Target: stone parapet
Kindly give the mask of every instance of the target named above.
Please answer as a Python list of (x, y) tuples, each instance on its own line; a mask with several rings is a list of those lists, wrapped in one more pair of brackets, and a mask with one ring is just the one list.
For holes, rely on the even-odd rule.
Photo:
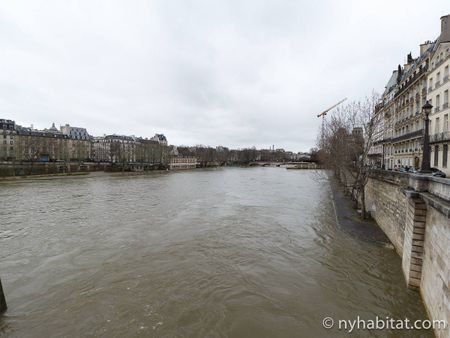
[(437, 337), (450, 337), (450, 186), (450, 180), (427, 175), (403, 173), (390, 171), (373, 170), (365, 188), (366, 198), (366, 204), (370, 213), (387, 235), (402, 258), (402, 267), (408, 287), (419, 290), (423, 298), (426, 307), (432, 320), (445, 320), (448, 324), (446, 330), (439, 330), (435, 332)]

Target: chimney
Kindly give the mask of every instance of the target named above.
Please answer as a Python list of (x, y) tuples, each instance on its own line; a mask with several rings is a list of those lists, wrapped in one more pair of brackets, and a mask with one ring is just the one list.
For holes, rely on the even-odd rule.
[(450, 42), (450, 15), (446, 15), (446, 16), (441, 17), (441, 30), (440, 41), (441, 43), (446, 42)]
[(431, 47), (432, 43), (432, 42), (428, 40), (429, 41), (426, 41), (422, 44), (420, 46), (420, 56), (421, 56)]
[(405, 63), (403, 67), (405, 73), (411, 68), (411, 64), (409, 63)]
[(412, 64), (413, 62), (412, 53), (410, 52), (407, 56), (407, 64)]

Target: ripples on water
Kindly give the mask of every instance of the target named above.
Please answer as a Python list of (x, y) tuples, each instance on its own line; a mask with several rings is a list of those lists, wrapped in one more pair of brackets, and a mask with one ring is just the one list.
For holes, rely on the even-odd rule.
[[(318, 172), (269, 168), (231, 168), (136, 176), (109, 175), (4, 183), (0, 184), (0, 271), (9, 305), (8, 313), (0, 322), (0, 336), (29, 337), (288, 337), (343, 336), (344, 332), (324, 330), (321, 325), (324, 315), (342, 319), (381, 317), (422, 319), (426, 316), (418, 294), (406, 289), (401, 270), (401, 261), (394, 251), (359, 239), (346, 233), (336, 225), (327, 179)], [(400, 332), (365, 332), (356, 335), (377, 337), (402, 336)], [(411, 337), (418, 333), (410, 332), (403, 335)], [(425, 337), (431, 332), (420, 332)]]

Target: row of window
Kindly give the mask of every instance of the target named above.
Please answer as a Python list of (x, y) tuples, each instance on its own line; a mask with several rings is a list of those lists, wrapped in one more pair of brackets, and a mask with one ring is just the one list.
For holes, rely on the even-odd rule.
[(448, 114), (446, 114), (443, 116), (443, 120), (442, 129), (441, 128), (441, 122), (440, 117), (436, 117), (435, 121), (434, 122), (434, 133), (436, 134), (449, 131), (449, 118)]
[[(434, 106), (435, 112), (438, 112), (441, 108), (441, 97), (439, 93), (438, 96), (437, 94), (434, 101), (434, 105), (432, 101), (432, 103)], [(449, 96), (449, 90), (445, 90), (444, 92), (444, 96), (442, 109), (444, 109), (448, 108)]]
[(397, 145), (393, 146), (386, 147), (385, 150), (385, 155), (391, 155), (400, 153), (415, 152), (420, 151), (422, 147), (421, 142), (422, 141), (416, 140), (415, 141), (411, 141), (406, 143), (401, 143)]
[(400, 129), (396, 129), (395, 132), (395, 137), (398, 137), (404, 135), (423, 129), (423, 122), (424, 121), (420, 120), (413, 123), (410, 125), (405, 126)]
[[(433, 83), (433, 78), (430, 78), (429, 83), (429, 87), (430, 89), (440, 85), (441, 81), (441, 74), (439, 71), (436, 75), (435, 83), (434, 81)], [(443, 75), (444, 80), (449, 78), (449, 67), (447, 64), (444, 69), (444, 77)]]
[[(443, 145), (442, 154), (442, 166), (443, 168), (447, 168), (448, 160), (448, 145), (446, 144)], [(439, 165), (439, 146), (435, 144), (433, 154), (434, 152), (434, 167), (438, 167)]]
[[(5, 145), (3, 147), (3, 151), (6, 152), (8, 147)], [(13, 145), (12, 147), (11, 145), (9, 148), (10, 151), (13, 151), (14, 149)]]

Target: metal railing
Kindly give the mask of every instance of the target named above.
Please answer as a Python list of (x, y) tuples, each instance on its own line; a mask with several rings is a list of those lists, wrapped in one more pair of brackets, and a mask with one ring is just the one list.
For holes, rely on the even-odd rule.
[(435, 143), (439, 142), (446, 141), (450, 140), (450, 132), (448, 131), (446, 132), (437, 133), (430, 135), (430, 143)]
[(416, 138), (422, 136), (423, 134), (423, 129), (420, 129), (409, 133), (392, 138), (392, 142), (396, 142), (412, 138)]

